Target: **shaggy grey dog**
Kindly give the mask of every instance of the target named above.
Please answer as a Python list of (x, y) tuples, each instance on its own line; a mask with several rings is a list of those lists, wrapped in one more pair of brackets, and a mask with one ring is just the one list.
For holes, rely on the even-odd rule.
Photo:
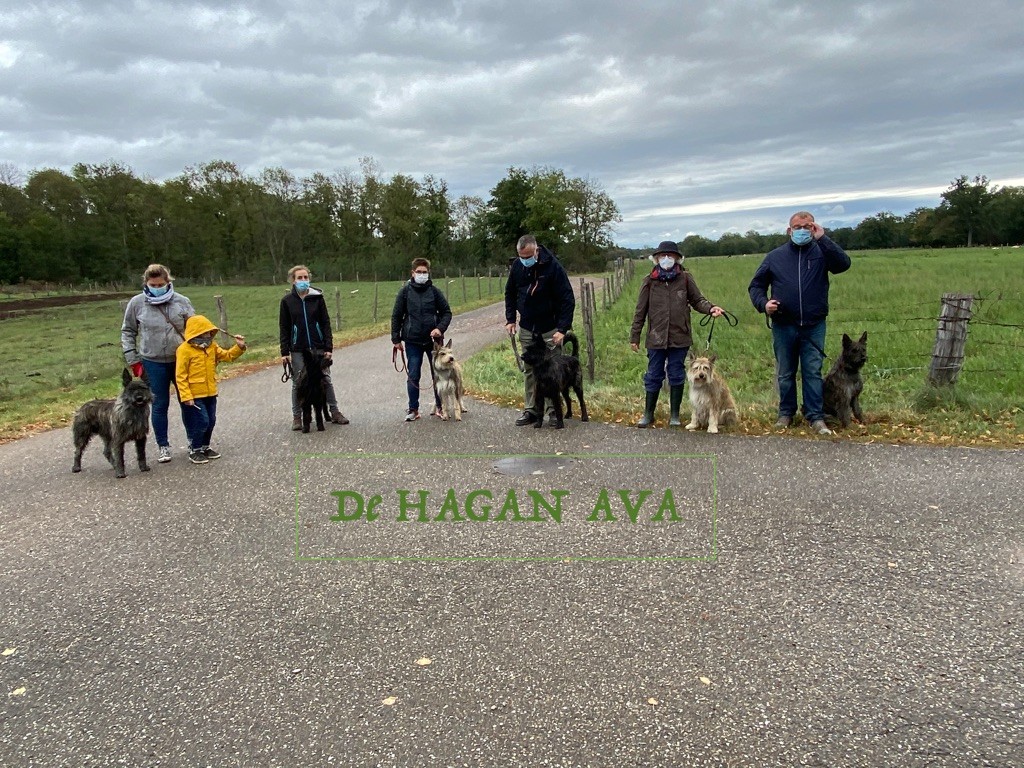
[(842, 351), (825, 378), (823, 389), (823, 409), (825, 414), (838, 420), (844, 428), (849, 428), (853, 418), (864, 424), (864, 416), (858, 400), (863, 389), (863, 380), (860, 373), (867, 360), (867, 331), (855, 342), (844, 332), (842, 339)]
[(82, 453), (94, 434), (99, 434), (104, 444), (103, 454), (115, 469), (117, 478), (126, 478), (124, 454), (125, 443), (135, 441), (139, 471), (150, 471), (146, 459), (146, 443), (149, 431), (150, 406), (154, 398), (145, 374), (139, 379), (134, 379), (127, 367), (122, 374), (123, 389), (115, 400), (92, 400), (82, 405), (74, 415), (72, 428), (75, 451), (72, 472), (80, 472)]

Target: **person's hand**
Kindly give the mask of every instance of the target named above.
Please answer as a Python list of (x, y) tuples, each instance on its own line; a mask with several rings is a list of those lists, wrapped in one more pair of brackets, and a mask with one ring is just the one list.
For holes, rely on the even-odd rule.
[(631, 341), (630, 346), (633, 352), (639, 352), (639, 343), (632, 343)]
[(180, 404), (184, 407), (194, 407), (194, 400), (189, 399), (191, 400), (182, 400)]
[(779, 308), (780, 304), (781, 303), (774, 299), (771, 299), (766, 302), (765, 307), (765, 312), (770, 315), (775, 313)]
[(710, 314), (714, 317), (719, 317), (723, 315), (725, 311), (721, 307), (713, 306), (710, 311)]
[(393, 344), (393, 349), (400, 352), (404, 351), (403, 343), (400, 341), (398, 342)]
[(440, 341), (443, 337), (443, 333), (439, 329), (435, 328), (430, 333), (431, 338), (436, 341)]
[(514, 334), (516, 330), (516, 323), (507, 323), (505, 327), (508, 334)]
[(281, 358), (281, 362), (284, 364), (290, 363), (291, 361), (291, 356), (289, 355), (283, 355)]
[(564, 340), (565, 336), (566, 335), (562, 333), (557, 331), (552, 335), (552, 342), (557, 346), (561, 346)]
[(816, 222), (812, 222), (812, 236), (814, 240), (820, 239), (825, 233), (824, 229)]
[(331, 360), (333, 355), (332, 351), (328, 350), (326, 351), (325, 351), (323, 355), (325, 359), (330, 360)]
[(129, 368), (135, 378), (141, 378), (143, 374), (144, 370), (143, 363), (142, 365), (141, 361), (130, 364)]

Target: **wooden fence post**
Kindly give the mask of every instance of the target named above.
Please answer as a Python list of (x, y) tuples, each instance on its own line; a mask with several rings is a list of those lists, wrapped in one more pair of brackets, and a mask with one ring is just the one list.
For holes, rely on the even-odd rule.
[(336, 330), (340, 331), (342, 327), (341, 306), (341, 289), (339, 285), (335, 289), (336, 318), (335, 319)]
[(373, 311), (373, 321), (375, 324), (378, 320), (378, 304), (379, 284), (377, 280), (377, 276), (375, 272), (374, 279), (374, 288)]
[(233, 340), (227, 332), (229, 328), (225, 302), (222, 295), (216, 295), (214, 296), (218, 312), (219, 320), (219, 328), (222, 329), (222, 334), (225, 345), (233, 344)]
[(460, 277), (462, 288), (463, 304), (468, 303), (467, 295), (467, 291), (466, 280), (463, 268), (460, 267)]
[(933, 386), (949, 386), (955, 384), (964, 360), (964, 351), (968, 330), (968, 322), (972, 316), (973, 296), (956, 293), (947, 293), (942, 295), (942, 304), (927, 382)]

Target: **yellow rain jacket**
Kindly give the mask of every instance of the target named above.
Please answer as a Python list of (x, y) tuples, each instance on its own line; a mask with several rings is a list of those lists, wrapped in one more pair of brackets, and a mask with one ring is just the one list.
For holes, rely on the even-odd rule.
[(217, 327), (204, 316), (195, 315), (188, 318), (185, 325), (184, 342), (179, 345), (176, 351), (176, 374), (175, 381), (179, 399), (185, 401), (217, 395), (216, 365), (220, 362), (236, 360), (245, 350), (237, 345), (227, 350), (220, 348), (214, 340), (204, 350), (189, 342), (199, 336), (210, 331), (217, 331)]

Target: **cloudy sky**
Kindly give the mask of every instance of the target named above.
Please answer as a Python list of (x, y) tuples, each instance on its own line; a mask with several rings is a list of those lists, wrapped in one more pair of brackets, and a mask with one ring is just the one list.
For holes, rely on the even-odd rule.
[(223, 158), (253, 174), (280, 165), (300, 175), (358, 169), (359, 157), (374, 157), (385, 174), (440, 175), (455, 194), (484, 196), (510, 167), (552, 166), (598, 182), (616, 201), (624, 217), (615, 238), (623, 245), (642, 246), (695, 233), (715, 238), (725, 231), (781, 231), (791, 210), (807, 207), (831, 227), (852, 224), (873, 213), (935, 206), (952, 178), (985, 174), (997, 184), (1024, 185), (1024, 7), (1019, 0), (816, 0), (737, 0), (656, 2), (528, 0), (354, 0), (342, 3), (260, 0), (244, 3), (89, 0), (6, 4), (0, 12), (0, 160), (23, 171), (117, 160), (156, 180), (174, 177), (188, 166)]

